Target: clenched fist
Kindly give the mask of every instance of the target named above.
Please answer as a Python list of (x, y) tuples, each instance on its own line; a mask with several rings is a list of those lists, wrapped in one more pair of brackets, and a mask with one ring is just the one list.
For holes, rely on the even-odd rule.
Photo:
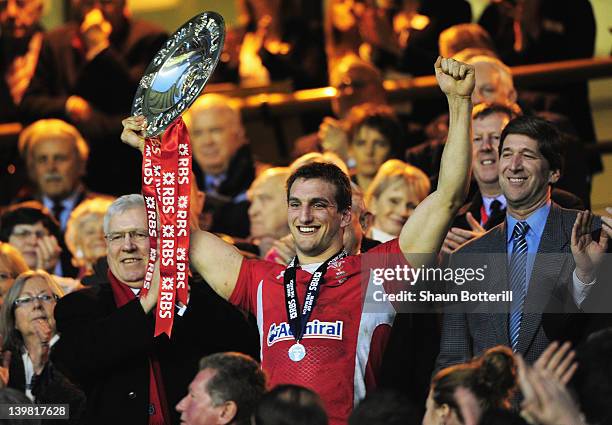
[(436, 78), (441, 89), (448, 97), (461, 97), (470, 98), (475, 85), (475, 70), (473, 66), (455, 60), (438, 57), (434, 66), (435, 70)]

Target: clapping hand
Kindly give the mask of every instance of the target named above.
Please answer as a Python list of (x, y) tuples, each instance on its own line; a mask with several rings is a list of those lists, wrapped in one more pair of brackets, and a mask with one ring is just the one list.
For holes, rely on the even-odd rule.
[(575, 358), (575, 352), (571, 348), (571, 342), (566, 342), (561, 345), (555, 341), (550, 344), (534, 364), (533, 367), (542, 371), (546, 371), (549, 373), (561, 383), (565, 386), (570, 381), (578, 366), (574, 360)]
[(518, 368), (519, 384), (524, 398), (522, 405), (522, 415), (541, 425), (580, 425), (585, 423), (578, 407), (563, 383), (559, 380), (548, 370), (528, 366), (520, 354), (515, 356)]
[(466, 219), (472, 230), (467, 230), (456, 227), (452, 227), (447, 234), (441, 249), (446, 254), (451, 254), (453, 251), (466, 242), (485, 233), (485, 230), (469, 211), (466, 215)]
[(571, 249), (576, 265), (576, 274), (582, 283), (589, 283), (595, 280), (596, 269), (602, 261), (607, 248), (610, 230), (605, 230), (606, 222), (604, 218), (604, 228), (598, 241), (593, 240), (591, 233), (593, 217), (592, 212), (588, 211), (579, 212), (572, 229), (571, 240)]
[(61, 248), (58, 243), (56, 237), (49, 235), (38, 239), (36, 249), (36, 268), (51, 272), (53, 271), (60, 258), (61, 252)]

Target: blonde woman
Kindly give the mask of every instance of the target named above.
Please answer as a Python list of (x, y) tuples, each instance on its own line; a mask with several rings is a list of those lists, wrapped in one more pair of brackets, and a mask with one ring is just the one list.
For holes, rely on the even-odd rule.
[(49, 360), (49, 352), (60, 337), (57, 332), (54, 312), (57, 301), (65, 294), (51, 275), (42, 270), (34, 271), (30, 270), (20, 274), (6, 295), (0, 313), (0, 333), (2, 337), (2, 353), (3, 363), (0, 369), (0, 386), (8, 387), (22, 392), (35, 403), (70, 404), (70, 420), (67, 424), (78, 423), (83, 410), (85, 401), (83, 393), (67, 379)]
[(429, 194), (431, 187), (430, 181), (423, 171), (400, 160), (392, 159), (383, 163), (369, 187), (366, 193), (365, 200), (368, 209), (374, 217), (372, 226), (367, 236), (381, 242), (385, 242), (398, 237), (404, 224), (418, 205)]
[(103, 224), (103, 218), (108, 208), (113, 203), (113, 198), (109, 197), (98, 196), (84, 201), (73, 210), (68, 221), (65, 236), (65, 242), (71, 252), (73, 259), (73, 265), (79, 269), (79, 278), (93, 273), (93, 267), (97, 260), (106, 256), (106, 245), (104, 237)]

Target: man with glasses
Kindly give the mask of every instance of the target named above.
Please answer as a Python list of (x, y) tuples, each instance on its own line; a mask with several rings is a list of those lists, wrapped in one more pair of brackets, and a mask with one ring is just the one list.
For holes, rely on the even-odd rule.
[(63, 336), (53, 349), (52, 358), (57, 367), (82, 387), (87, 396), (86, 424), (169, 424), (178, 422), (178, 413), (172, 410), (182, 397), (184, 392), (197, 370), (197, 362), (202, 356), (221, 351), (240, 351), (253, 354), (256, 337), (241, 313), (219, 297), (205, 284), (191, 279), (188, 306), (177, 306), (171, 339), (164, 334), (154, 338), (154, 321), (159, 281), (155, 279), (147, 296), (139, 297), (148, 263), (149, 243), (144, 199), (139, 194), (121, 196), (108, 208), (103, 224), (107, 248), (108, 273), (96, 277), (104, 282), (73, 293), (61, 299), (55, 311), (58, 331)]
[(42, 44), (39, 64), (22, 101), (23, 121), (29, 123), (44, 118), (52, 117), (62, 119), (76, 126), (90, 144), (92, 157), (96, 159), (88, 164), (87, 174), (90, 178), (87, 184), (96, 191), (113, 194), (123, 194), (139, 190), (139, 172), (126, 175), (126, 171), (138, 162), (138, 157), (118, 143), (114, 143), (120, 132), (120, 118), (130, 111), (133, 94), (147, 65), (165, 41), (167, 36), (162, 29), (151, 24), (129, 18), (126, 0), (72, 0), (70, 4), (75, 20), (45, 34)]

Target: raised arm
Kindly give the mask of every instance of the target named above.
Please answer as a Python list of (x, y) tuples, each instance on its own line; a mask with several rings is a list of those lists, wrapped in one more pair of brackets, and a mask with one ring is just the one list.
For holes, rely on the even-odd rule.
[[(235, 287), (242, 263), (243, 257), (235, 247), (211, 233), (197, 229), (192, 229), (190, 244), (190, 263), (195, 269), (222, 298), (229, 299)], [(122, 122), (124, 128), (121, 137), (123, 142), (143, 152), (144, 146), (143, 130), (145, 126), (145, 120), (143, 116), (126, 118)]]
[(400, 246), (407, 260), (415, 268), (433, 261), (440, 248), (451, 222), (459, 208), (463, 205), (469, 183), (471, 162), (471, 115), (472, 109), (471, 96), (475, 82), (475, 72), (473, 67), (450, 59), (443, 59), (439, 57), (435, 64), (436, 78), (441, 89), (446, 95), (449, 106), (449, 131), (442, 157), (437, 189), (420, 204), (405, 224), (399, 238)]

